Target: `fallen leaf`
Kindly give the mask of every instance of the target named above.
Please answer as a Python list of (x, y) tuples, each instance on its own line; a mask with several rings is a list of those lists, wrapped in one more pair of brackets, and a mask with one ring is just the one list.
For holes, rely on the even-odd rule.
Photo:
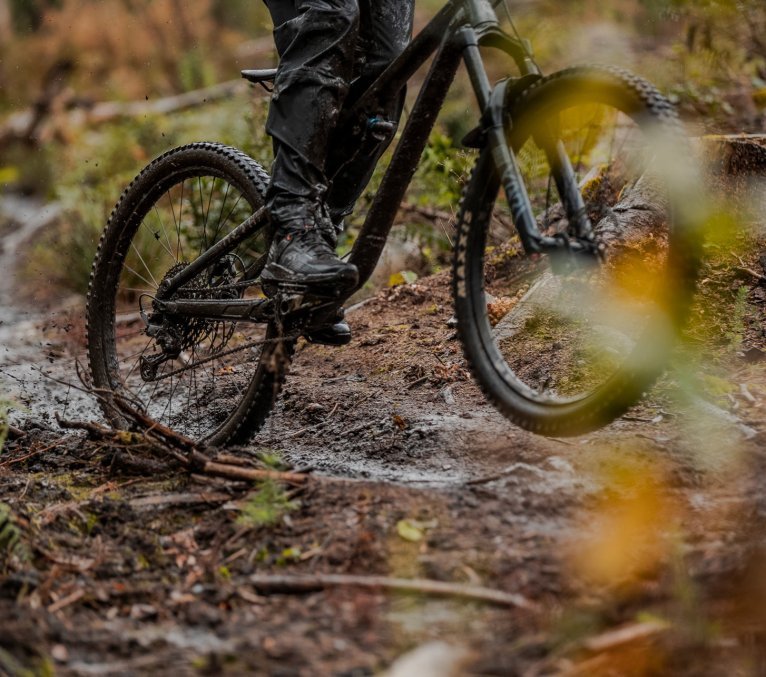
[(413, 520), (404, 519), (397, 522), (396, 528), (398, 535), (403, 539), (410, 542), (418, 542), (422, 540), (424, 536), (424, 532)]
[(394, 287), (414, 283), (418, 279), (418, 275), (412, 271), (408, 271), (404, 270), (393, 274), (389, 277), (388, 284), (389, 287)]
[(397, 428), (401, 431), (407, 428), (407, 422), (400, 415), (396, 414), (392, 418), (393, 422)]

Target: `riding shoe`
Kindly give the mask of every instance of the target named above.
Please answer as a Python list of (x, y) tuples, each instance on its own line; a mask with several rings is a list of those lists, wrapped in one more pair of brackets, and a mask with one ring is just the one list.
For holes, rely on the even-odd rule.
[(262, 279), (266, 284), (299, 285), (315, 290), (319, 287), (338, 293), (351, 288), (358, 282), (358, 271), (355, 265), (341, 260), (330, 245), (321, 229), (313, 225), (299, 229), (292, 229), (282, 234), (278, 234), (271, 246), (268, 262), (262, 274)]

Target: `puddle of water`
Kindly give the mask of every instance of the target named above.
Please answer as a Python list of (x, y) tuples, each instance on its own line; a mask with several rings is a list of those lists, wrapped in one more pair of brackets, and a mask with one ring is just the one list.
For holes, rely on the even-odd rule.
[(6, 224), (0, 243), (0, 397), (11, 400), (9, 419), (16, 425), (31, 414), (45, 423), (55, 423), (54, 414), (58, 413), (65, 417), (92, 417), (94, 407), (92, 400), (75, 389), (59, 384), (43, 375), (48, 372), (57, 379), (76, 380), (74, 366), (70, 360), (62, 359), (51, 365), (46, 358), (44, 340), (39, 326), (48, 316), (34, 306), (19, 307), (14, 296), (14, 286), (19, 254), (23, 245), (38, 232), (54, 223), (61, 213), (59, 205), (31, 198), (9, 194), (0, 196), (0, 224)]

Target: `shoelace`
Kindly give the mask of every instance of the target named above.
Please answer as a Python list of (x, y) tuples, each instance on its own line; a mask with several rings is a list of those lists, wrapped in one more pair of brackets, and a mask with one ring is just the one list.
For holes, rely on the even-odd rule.
[(317, 227), (308, 227), (302, 230), (294, 231), (286, 236), (288, 240), (299, 241), (304, 249), (310, 253), (328, 256), (335, 258), (335, 253), (333, 249), (326, 240), (321, 230)]

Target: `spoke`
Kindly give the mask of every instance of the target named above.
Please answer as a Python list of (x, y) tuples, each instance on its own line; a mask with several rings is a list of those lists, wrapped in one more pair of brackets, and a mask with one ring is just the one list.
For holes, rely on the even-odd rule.
[(207, 234), (206, 230), (207, 228), (207, 216), (204, 209), (204, 198), (202, 192), (201, 177), (198, 177), (198, 190), (200, 198), (200, 209), (202, 210), (203, 224), (203, 244), (205, 249), (209, 248), (208, 247)]
[(141, 329), (131, 332), (123, 334), (121, 333), (118, 338), (121, 340), (123, 340), (135, 337), (141, 335), (145, 333), (145, 329), (143, 326)]
[(155, 289), (159, 287), (159, 285), (153, 275), (152, 272), (145, 262), (141, 254), (135, 244), (131, 242), (131, 246), (151, 278)]
[(161, 240), (159, 232), (155, 232), (154, 230), (150, 228), (146, 221), (142, 221), (142, 225), (145, 227), (167, 252), (172, 259), (176, 259), (173, 254), (169, 247), (164, 244)]
[(223, 222), (224, 225), (228, 222), (232, 214), (233, 214), (243, 197), (243, 194), (239, 194), (241, 195), (237, 198), (237, 200), (227, 215)]
[(184, 198), (185, 182), (185, 178), (181, 184), (181, 192), (179, 210), (178, 220), (179, 224), (179, 229), (183, 222), (183, 212)]
[[(192, 370), (190, 375), (191, 379), (191, 383), (194, 389), (194, 400), (197, 412), (197, 420), (200, 421), (202, 420), (202, 414), (200, 409), (199, 394), (197, 383), (197, 370)], [(194, 363), (196, 356), (196, 346), (192, 346), (192, 359)], [(190, 390), (191, 393), (191, 387)]]
[(181, 379), (176, 379), (176, 385), (173, 384), (173, 376), (171, 373), (170, 378), (170, 391), (167, 403), (162, 413), (158, 418), (161, 419), (165, 417), (167, 411), (169, 420), (172, 416), (172, 406), (173, 396), (180, 380)]
[(161, 227), (167, 243), (168, 250), (170, 253), (172, 259), (176, 262), (178, 262), (178, 257), (172, 253), (172, 247), (166, 230), (164, 226), (164, 222), (161, 217), (156, 204), (154, 206), (154, 210)]
[(178, 255), (175, 260), (183, 259), (183, 251), (181, 243), (181, 238), (180, 225), (176, 218), (171, 195), (170, 196), (170, 191), (167, 191), (168, 200), (173, 218), (174, 222), (175, 229), (177, 234), (177, 249)]
[(151, 340), (147, 342), (147, 343), (142, 350), (136, 352), (126, 356), (120, 358), (119, 362), (124, 363), (136, 357), (143, 355), (151, 343)]
[(204, 217), (204, 221), (207, 226), (207, 224), (209, 219), (210, 211), (212, 207), (212, 203), (213, 197), (215, 191), (215, 187), (217, 179), (213, 177), (210, 193), (208, 200), (207, 212)]
[[(124, 377), (124, 382), (127, 386), (127, 382), (138, 364), (140, 363), (140, 359), (152, 343), (152, 340), (149, 340), (144, 347), (142, 351), (134, 357), (140, 358), (135, 360), (127, 375)], [(125, 358), (120, 362), (124, 362), (131, 358)]]
[(214, 233), (213, 242), (217, 241), (220, 230), (221, 224), (221, 217), (223, 213), (231, 186), (227, 181), (224, 197), (221, 205), (216, 226), (215, 235)]
[(124, 263), (126, 269), (134, 275), (149, 285), (154, 285), (152, 288), (156, 290), (157, 286), (158, 286), (156, 282), (151, 282), (141, 275), (131, 267)]
[(119, 291), (127, 291), (143, 293), (152, 293), (156, 288), (149, 287), (147, 288), (124, 287), (123, 287), (119, 287)]

